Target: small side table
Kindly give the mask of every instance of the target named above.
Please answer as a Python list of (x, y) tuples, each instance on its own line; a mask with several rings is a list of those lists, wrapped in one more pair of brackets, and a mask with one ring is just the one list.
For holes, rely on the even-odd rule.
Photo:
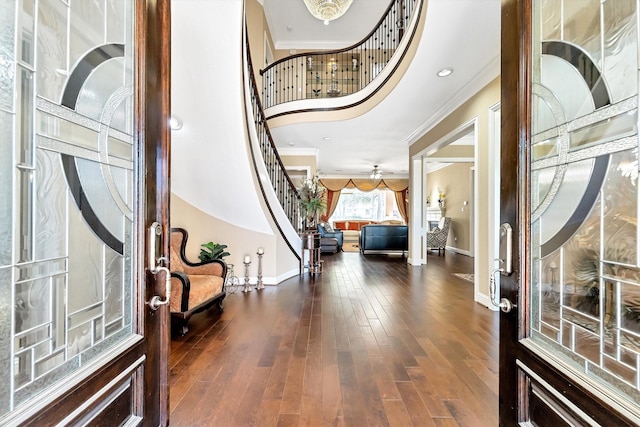
[[(303, 252), (302, 250), (303, 259), (301, 265), (301, 274), (303, 274), (306, 267), (311, 275), (322, 273), (322, 264), (320, 246), (320, 234), (316, 231), (307, 231), (302, 234), (302, 238)], [(306, 265), (304, 261), (308, 261)]]

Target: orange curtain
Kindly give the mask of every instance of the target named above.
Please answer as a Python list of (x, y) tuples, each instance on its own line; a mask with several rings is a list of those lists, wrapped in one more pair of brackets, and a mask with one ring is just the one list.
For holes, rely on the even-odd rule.
[(324, 214), (320, 216), (321, 221), (327, 222), (334, 212), (337, 206), (337, 204), (341, 194), (341, 190), (334, 191), (334, 190), (327, 189), (326, 194), (326, 210)]
[(408, 188), (403, 190), (394, 192), (395, 194), (396, 203), (398, 207), (400, 215), (402, 216), (406, 224), (408, 224), (408, 213), (407, 198)]

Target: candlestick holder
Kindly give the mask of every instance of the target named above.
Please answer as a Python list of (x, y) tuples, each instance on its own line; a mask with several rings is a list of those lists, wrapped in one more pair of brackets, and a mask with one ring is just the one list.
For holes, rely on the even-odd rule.
[(243, 292), (248, 292), (252, 291), (252, 289), (249, 284), (249, 267), (251, 263), (249, 260), (249, 262), (245, 261), (243, 263), (245, 267), (245, 271), (244, 284)]
[(258, 258), (258, 266), (257, 281), (256, 290), (259, 290), (264, 289), (262, 270), (262, 258), (264, 254), (263, 248), (259, 248), (257, 252)]

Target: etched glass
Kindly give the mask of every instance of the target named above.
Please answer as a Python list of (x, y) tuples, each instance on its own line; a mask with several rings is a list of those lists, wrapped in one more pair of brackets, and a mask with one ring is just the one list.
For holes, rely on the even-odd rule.
[(18, 155), (18, 161), (20, 165), (30, 167), (33, 163), (33, 151), (34, 139), (33, 135), (34, 115), (34, 73), (24, 67), (18, 66), (18, 77), (19, 83), (17, 86), (17, 92), (19, 105), (17, 109), (17, 130), (19, 141), (17, 145)]
[(55, 102), (60, 102), (63, 89), (68, 76), (68, 70), (67, 66), (68, 60), (68, 22), (67, 18), (68, 6), (58, 0), (38, 0), (38, 36), (37, 53), (38, 71), (37, 75), (38, 89), (38, 95)]
[(66, 256), (67, 216), (67, 199), (68, 195), (66, 183), (60, 160), (60, 155), (46, 150), (38, 149), (36, 155), (36, 175), (37, 187), (35, 221), (35, 259), (40, 260), (57, 258)]
[(96, 221), (101, 223), (111, 234), (121, 241), (124, 241), (124, 217), (123, 213), (115, 202), (113, 197), (119, 197), (118, 194), (110, 194), (110, 188), (107, 183), (103, 171), (106, 167), (98, 163), (82, 159), (76, 159), (78, 174), (85, 190), (85, 195), (94, 211)]
[(0, 0), (0, 8), (3, 12), (0, 16), (0, 110), (13, 111), (14, 106), (13, 103), (16, 56), (15, 47), (13, 41), (15, 29), (15, 12), (17, 4), (14, 0)]
[(528, 340), (534, 348), (543, 348), (561, 363), (568, 366), (590, 386), (603, 390), (614, 399), (640, 400), (640, 259), (638, 252), (639, 185), (637, 90), (638, 60), (638, 19), (635, 1), (566, 0), (533, 2), (532, 91), (531, 235), (530, 284), (529, 290), (530, 324)]
[(97, 2), (81, 1), (72, 1), (70, 9), (71, 14), (70, 33), (70, 48), (71, 52), (70, 59), (71, 63), (75, 63), (81, 59), (86, 53), (96, 46), (105, 45), (105, 18), (104, 1)]
[(12, 233), (13, 211), (12, 205), (13, 185), (13, 160), (12, 156), (13, 152), (12, 146), (13, 128), (13, 115), (0, 110), (0, 219), (0, 259), (0, 268), (9, 265), (12, 260)]
[(79, 1), (55, 0), (0, 0), (0, 181), (0, 379), (6, 386), (0, 388), (0, 424), (5, 425), (12, 413), (29, 406), (41, 393), (64, 389), (60, 385), (82, 381), (88, 363), (106, 364), (105, 354), (116, 346), (124, 347), (134, 331), (136, 256), (134, 203), (138, 198), (134, 178), (136, 147), (134, 143), (134, 3), (130, 0)]
[(617, 102), (637, 94), (638, 90), (636, 74), (638, 61), (637, 38), (638, 31), (635, 19), (637, 11), (637, 2), (633, 0), (616, 0), (603, 3), (604, 30), (603, 35), (604, 57), (604, 68), (607, 82), (613, 101)]

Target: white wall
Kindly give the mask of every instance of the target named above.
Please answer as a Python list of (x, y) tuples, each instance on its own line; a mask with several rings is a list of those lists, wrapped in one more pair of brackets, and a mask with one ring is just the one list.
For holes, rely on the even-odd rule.
[[(257, 188), (247, 142), (242, 74), (242, 0), (173, 0), (172, 5), (172, 22), (171, 57), (172, 85), (171, 93), (172, 113), (184, 122), (182, 129), (172, 132), (171, 169), (171, 186), (172, 196), (171, 225), (183, 227), (189, 231), (192, 255), (196, 257), (199, 244), (211, 241), (228, 245), (231, 256), (225, 260), (236, 265), (236, 274), (240, 273), (243, 255), (251, 255), (254, 260), (257, 247), (265, 247), (263, 273), (274, 284), (298, 272), (298, 261), (285, 244), (260, 198), (261, 194)], [(250, 276), (256, 277), (258, 267), (253, 263)]]
[(261, 233), (272, 233), (261, 207), (252, 177), (250, 161), (246, 145), (245, 124), (242, 113), (243, 109), (241, 40), (242, 20), (242, 0), (173, 0), (172, 5), (172, 113), (184, 121), (182, 130), (172, 132), (171, 186), (174, 193), (193, 206), (223, 221)]

